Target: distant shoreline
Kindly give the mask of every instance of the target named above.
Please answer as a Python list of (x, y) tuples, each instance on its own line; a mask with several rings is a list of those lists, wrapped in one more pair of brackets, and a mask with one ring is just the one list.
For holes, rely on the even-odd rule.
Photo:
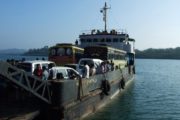
[(32, 56), (20, 54), (0, 54), (0, 60), (4, 61), (11, 60), (15, 60), (19, 61), (24, 60), (38, 60), (36, 59), (41, 60), (43, 59), (48, 60), (48, 56)]
[(47, 57), (49, 55), (37, 54), (22, 54), (22, 56), (43, 56), (41, 57), (46, 56)]
[(177, 48), (172, 48), (160, 49), (156, 49), (150, 48), (145, 50), (139, 51), (141, 50), (136, 50), (136, 58), (151, 59), (175, 59), (179, 60), (180, 58), (180, 47), (175, 47)]
[[(138, 59), (171, 59), (180, 60), (180, 47), (178, 47), (176, 48), (157, 49), (151, 48), (144, 50), (140, 50), (136, 49), (135, 52), (136, 50), (135, 57)], [(46, 45), (45, 47), (38, 49), (29, 49), (28, 51), (24, 51), (20, 49), (12, 49), (2, 50), (0, 51), (0, 55), (7, 55), (12, 56), (10, 55), (16, 56), (14, 55), (21, 56), (33, 56), (48, 57), (48, 48)]]

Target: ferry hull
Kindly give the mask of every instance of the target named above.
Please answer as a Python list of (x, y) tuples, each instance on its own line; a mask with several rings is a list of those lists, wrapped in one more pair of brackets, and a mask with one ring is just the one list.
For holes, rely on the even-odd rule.
[[(71, 80), (63, 81), (54, 81), (52, 84), (52, 101), (53, 105), (50, 107), (52, 115), (50, 117), (54, 119), (58, 119), (69, 120), (79, 119), (83, 118), (92, 113), (96, 111), (109, 102), (116, 95), (120, 92), (127, 87), (126, 84), (134, 79), (134, 75), (132, 71), (132, 67), (129, 68), (125, 68), (121, 70), (117, 70), (115, 71), (109, 72), (103, 75), (97, 75), (92, 77), (88, 79), (85, 79), (79, 82), (79, 81), (74, 80), (70, 81)], [(110, 89), (105, 91), (103, 89), (102, 82), (107, 79)], [(122, 79), (126, 85), (122, 86), (122, 84)], [(44, 118), (49, 118), (44, 116), (48, 114), (43, 113)]]

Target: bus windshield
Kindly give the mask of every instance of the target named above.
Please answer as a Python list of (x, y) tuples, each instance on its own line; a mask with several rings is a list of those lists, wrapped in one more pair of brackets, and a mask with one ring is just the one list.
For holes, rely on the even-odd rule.
[(54, 46), (52, 46), (49, 50), (49, 60), (54, 62), (58, 65), (72, 64), (76, 64), (83, 55), (84, 51), (84, 49), (79, 47), (72, 44), (58, 44)]
[(72, 54), (72, 48), (68, 47), (60, 47), (58, 48), (52, 48), (50, 52), (50, 55), (55, 56), (71, 56)]

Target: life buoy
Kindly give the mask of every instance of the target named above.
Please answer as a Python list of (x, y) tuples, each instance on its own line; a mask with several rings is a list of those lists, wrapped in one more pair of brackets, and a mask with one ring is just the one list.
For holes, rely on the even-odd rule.
[(108, 80), (102, 80), (102, 84), (101, 87), (102, 91), (105, 95), (109, 95), (109, 92), (111, 88), (110, 84)]
[(120, 85), (123, 90), (125, 87), (125, 81), (123, 77), (120, 82)]

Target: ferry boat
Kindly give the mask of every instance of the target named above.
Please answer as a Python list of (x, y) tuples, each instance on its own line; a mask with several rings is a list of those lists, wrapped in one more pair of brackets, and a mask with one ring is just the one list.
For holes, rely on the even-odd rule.
[[(79, 41), (75, 41), (76, 45), (68, 44), (58, 44), (50, 48), (49, 55), (50, 55), (49, 59), (53, 61), (58, 65), (63, 65), (67, 63), (72, 64), (77, 63), (80, 57), (85, 60), (91, 60), (91, 61), (99, 59), (113, 63), (113, 68), (105, 72), (100, 72), (87, 78), (82, 78), (77, 72), (76, 79), (62, 79), (42, 80), (39, 78), (29, 74), (23, 70), (2, 61), (0, 61), (0, 79), (7, 82), (13, 86), (18, 86), (21, 90), (23, 89), (27, 91), (37, 98), (38, 98), (38, 104), (40, 101), (40, 108), (38, 112), (39, 116), (38, 120), (39, 119), (58, 120), (70, 120), (81, 119), (94, 112), (101, 108), (113, 99), (117, 94), (121, 94), (127, 87), (127, 84), (131, 82), (134, 78), (135, 74), (135, 55), (134, 46), (135, 40), (129, 37), (127, 33), (121, 31), (113, 30), (108, 31), (106, 23), (107, 10), (109, 9), (105, 3), (104, 7), (101, 10), (105, 24), (104, 30), (92, 30), (88, 33), (82, 33), (79, 37)], [(62, 61), (63, 63), (58, 62), (62, 59), (66, 59), (66, 61)], [(58, 67), (55, 69), (59, 69)]]
[[(51, 86), (53, 88), (52, 93), (52, 109), (59, 111), (58, 116), (59, 117), (66, 120), (70, 120), (83, 118), (99, 109), (106, 104), (119, 93), (121, 93), (125, 89), (127, 84), (134, 79), (135, 69), (135, 53), (134, 46), (135, 40), (129, 37), (127, 33), (120, 31), (114, 30), (107, 31), (106, 19), (107, 13), (108, 8), (106, 2), (101, 11), (103, 14), (104, 21), (105, 23), (105, 27), (103, 31), (97, 30), (92, 30), (87, 33), (83, 33), (79, 36), (80, 40), (75, 42), (75, 46), (79, 47), (84, 49), (84, 55), (82, 59), (95, 59), (101, 59), (105, 61), (113, 62), (114, 66), (114, 69), (104, 73), (100, 73), (89, 77), (90, 78), (81, 78), (81, 77), (77, 80), (52, 81)], [(58, 53), (58, 49), (53, 49), (51, 48), (49, 52)], [(65, 53), (65, 49), (64, 47), (63, 53)]]

